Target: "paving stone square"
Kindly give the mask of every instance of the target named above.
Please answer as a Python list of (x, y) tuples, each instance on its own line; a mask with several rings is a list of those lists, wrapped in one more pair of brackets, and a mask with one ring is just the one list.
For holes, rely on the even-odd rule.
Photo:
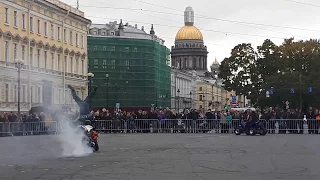
[(320, 143), (318, 135), (292, 135), (238, 136), (231, 134), (101, 134), (100, 139), (100, 151), (84, 157), (61, 157), (61, 149), (56, 136), (40, 136), (10, 137), (0, 138), (0, 180), (30, 180), (34, 179), (45, 180), (141, 180), (202, 180), (206, 179), (231, 180), (299, 180), (303, 179), (314, 180), (320, 180), (319, 164), (320, 160)]

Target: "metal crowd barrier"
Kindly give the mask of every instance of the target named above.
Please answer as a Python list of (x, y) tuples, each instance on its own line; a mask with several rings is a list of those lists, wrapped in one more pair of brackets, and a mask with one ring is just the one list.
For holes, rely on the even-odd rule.
[[(230, 121), (226, 120), (198, 119), (199, 120), (181, 119), (168, 119), (164, 120), (150, 119), (136, 119), (131, 121), (119, 120), (102, 120), (96, 121), (94, 125), (96, 130), (101, 132), (108, 133), (175, 133), (233, 133), (234, 129), (240, 125), (240, 119), (234, 119)], [(310, 133), (319, 134), (320, 120), (309, 120), (306, 122), (300, 119), (272, 119), (267, 121), (263, 120), (267, 129), (269, 134), (284, 134), (289, 133), (302, 134), (306, 134)]]
[(25, 122), (27, 123), (20, 122), (16, 122), (0, 123), (0, 136), (12, 136), (31, 135), (35, 135), (50, 134), (54, 134), (59, 132), (59, 127), (57, 122), (55, 121), (43, 121), (39, 122)]
[[(230, 121), (226, 120), (202, 119), (195, 120), (187, 119), (168, 119), (164, 120), (150, 119), (136, 119), (134, 120), (101, 120), (95, 121), (93, 125), (97, 131), (104, 133), (233, 133), (234, 129), (239, 126), (241, 120), (235, 119)], [(24, 123), (20, 122), (4, 123), (0, 123), (0, 136), (8, 136), (54, 134), (60, 133), (63, 129), (62, 125), (55, 121), (45, 121), (43, 122), (28, 122)], [(319, 134), (320, 120), (312, 120), (304, 121), (300, 119), (272, 119), (264, 122), (269, 134), (284, 134), (288, 133), (305, 134), (311, 133), (315, 134)]]

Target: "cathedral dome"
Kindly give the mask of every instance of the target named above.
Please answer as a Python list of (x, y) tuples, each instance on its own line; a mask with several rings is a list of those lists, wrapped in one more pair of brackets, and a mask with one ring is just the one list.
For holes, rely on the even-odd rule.
[(183, 27), (177, 32), (175, 40), (203, 40), (203, 38), (202, 34), (199, 29), (194, 26), (187, 25)]

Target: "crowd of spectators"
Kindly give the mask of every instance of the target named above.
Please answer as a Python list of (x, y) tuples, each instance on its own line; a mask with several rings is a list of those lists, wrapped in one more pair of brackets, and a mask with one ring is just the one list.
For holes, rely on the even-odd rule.
[[(284, 110), (275, 108), (266, 109), (261, 111), (252, 111), (248, 110), (244, 111), (234, 111), (222, 110), (224, 111), (209, 110), (205, 112), (197, 110), (192, 110), (186, 109), (179, 112), (168, 108), (162, 109), (157, 109), (149, 112), (140, 110), (136, 112), (122, 111), (118, 109), (111, 111), (104, 109), (91, 112), (95, 120), (94, 127), (103, 132), (111, 132), (115, 133), (127, 131), (130, 132), (150, 132), (151, 127), (156, 132), (158, 131), (189, 132), (196, 130), (198, 132), (206, 132), (214, 130), (217, 132), (226, 133), (238, 126), (241, 121), (253, 121), (266, 120), (267, 128), (269, 133), (275, 133), (276, 125), (278, 123), (279, 133), (286, 133), (288, 129), (289, 133), (303, 133), (303, 124), (307, 123), (309, 133), (318, 134), (320, 125), (320, 112), (316, 108), (315, 110), (310, 107), (308, 111), (303, 113), (301, 110), (295, 109)], [(19, 122), (23, 123), (34, 122), (45, 122), (46, 129), (50, 126), (50, 122), (55, 120), (53, 115), (42, 112), (34, 112), (29, 114), (23, 113), (20, 121), (16, 113), (10, 112), (12, 113), (0, 113), (0, 133), (3, 128), (1, 124), (10, 122), (12, 123)], [(67, 120), (71, 120), (76, 119), (78, 112), (64, 111), (63, 113)]]
[(119, 132), (119, 129), (123, 129), (123, 125), (127, 125), (127, 129), (148, 129), (150, 126), (154, 128), (155, 126), (153, 122), (156, 120), (160, 122), (161, 129), (179, 129), (182, 121), (186, 131), (190, 131), (190, 129), (196, 129), (199, 131), (220, 130), (221, 133), (228, 133), (230, 129), (237, 127), (241, 121), (251, 121), (266, 120), (266, 122), (269, 133), (275, 133), (276, 125), (278, 123), (279, 133), (286, 133), (287, 129), (291, 133), (303, 133), (304, 128), (303, 126), (306, 121), (308, 128), (308, 132), (311, 134), (318, 134), (320, 125), (320, 114), (318, 109), (314, 110), (311, 106), (307, 112), (303, 112), (297, 109), (290, 109), (286, 110), (275, 108), (270, 108), (260, 111), (252, 111), (248, 110), (244, 111), (231, 111), (225, 110), (221, 111), (211, 110), (210, 109), (206, 112), (195, 110), (189, 110), (187, 109), (180, 112), (168, 108), (164, 109), (159, 109), (149, 112), (140, 110), (136, 112), (131, 112), (116, 110), (111, 112), (105, 109), (99, 110), (93, 113), (96, 121), (105, 120), (101, 123), (97, 122), (96, 125), (98, 129), (113, 129), (114, 132)]

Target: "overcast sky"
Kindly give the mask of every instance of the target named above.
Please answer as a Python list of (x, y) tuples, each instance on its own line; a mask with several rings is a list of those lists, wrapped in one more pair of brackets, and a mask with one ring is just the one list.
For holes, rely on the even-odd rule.
[[(183, 11), (188, 6), (194, 7), (195, 15), (195, 26), (199, 28), (202, 33), (209, 52), (208, 59), (208, 65), (209, 67), (216, 57), (220, 63), (225, 57), (228, 57), (232, 48), (240, 43), (252, 43), (254, 47), (260, 45), (267, 37), (277, 44), (281, 43), (284, 38), (295, 37), (295, 39), (300, 39), (319, 38), (320, 32), (320, 25), (319, 21), (320, 13), (320, 4), (319, 0), (293, 0), (293, 1), (305, 3), (314, 5), (314, 6), (295, 3), (290, 0), (192, 0), (100, 0), (79, 0), (80, 4), (80, 10), (84, 11), (87, 18), (91, 19), (93, 23), (109, 23), (107, 22), (123, 19), (124, 23), (128, 22), (130, 25), (138, 24), (138, 27), (144, 26), (146, 31), (149, 32), (151, 24), (153, 24), (157, 35), (165, 40), (165, 45), (169, 48), (173, 45), (175, 36), (180, 27), (184, 27)], [(235, 22), (231, 23), (223, 20), (232, 21), (238, 21), (257, 24), (272, 25), (268, 26), (249, 24), (244, 25)], [(75, 7), (77, 0), (61, 0)], [(285, 26), (290, 28), (271, 27), (273, 26)], [(316, 30), (312, 31), (301, 30), (301, 29)]]

